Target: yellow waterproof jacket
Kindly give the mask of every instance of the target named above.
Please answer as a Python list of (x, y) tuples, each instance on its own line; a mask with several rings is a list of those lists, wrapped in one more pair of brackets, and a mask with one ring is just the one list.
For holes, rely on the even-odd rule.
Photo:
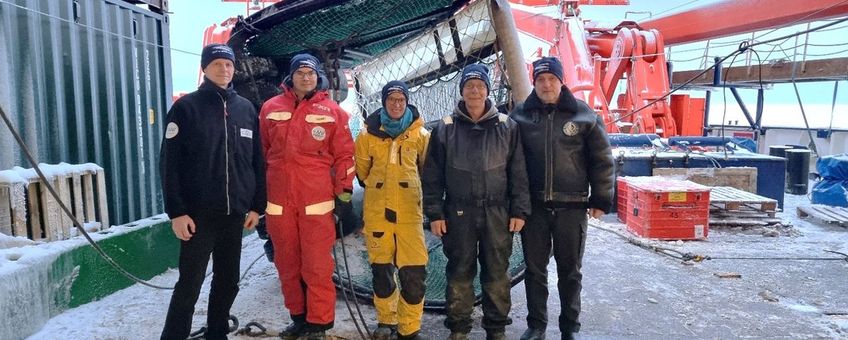
[(367, 130), (360, 133), (355, 142), (355, 161), (357, 177), (365, 189), (363, 209), (363, 218), (366, 226), (384, 223), (406, 224), (410, 223), (423, 224), (421, 180), (419, 173), (423, 166), (430, 134), (425, 128), (417, 109), (413, 105), (408, 105), (413, 114), (413, 122), (403, 133), (394, 138), (381, 129), (379, 110), (369, 115), (365, 121)]

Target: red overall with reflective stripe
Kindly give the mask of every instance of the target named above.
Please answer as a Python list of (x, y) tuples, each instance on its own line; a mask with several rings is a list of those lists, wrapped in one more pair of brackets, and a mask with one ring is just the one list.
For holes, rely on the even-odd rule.
[(332, 214), (334, 197), (345, 190), (351, 191), (354, 176), (353, 141), (348, 125), (349, 115), (330, 99), (326, 91), (319, 91), (309, 98), (299, 101), (289, 88), (284, 93), (265, 101), (260, 113), (260, 129), (267, 166), (268, 206), (266, 212), (266, 223), (275, 248), (275, 264), (279, 272), (286, 307), (292, 315), (306, 314), (307, 322), (325, 326), (334, 322), (335, 290), (332, 282), (333, 262), (330, 251), (335, 238), (334, 219)]

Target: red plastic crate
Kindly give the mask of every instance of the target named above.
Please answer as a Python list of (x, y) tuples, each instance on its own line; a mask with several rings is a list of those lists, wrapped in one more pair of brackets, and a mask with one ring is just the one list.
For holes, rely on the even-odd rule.
[(630, 231), (639, 236), (656, 239), (705, 239), (708, 234), (709, 202), (709, 187), (702, 186), (692, 182), (663, 178), (662, 180), (638, 181), (628, 181), (627, 198), (627, 212), (626, 223)]
[(617, 198), (617, 203), (616, 207), (617, 213), (618, 218), (621, 222), (626, 224), (627, 208), (627, 177), (617, 177), (617, 188), (616, 192)]
[(709, 229), (707, 224), (694, 224), (683, 227), (671, 228), (651, 228), (638, 226), (634, 226), (628, 223), (628, 230), (636, 235), (647, 238), (661, 240), (699, 240), (708, 238)]
[(616, 202), (617, 214), (618, 218), (622, 223), (626, 224), (629, 207), (628, 198), (628, 192), (629, 183), (646, 183), (655, 181), (662, 182), (666, 179), (662, 177), (644, 176), (626, 176), (624, 177), (617, 177), (617, 187), (616, 194), (617, 198)]

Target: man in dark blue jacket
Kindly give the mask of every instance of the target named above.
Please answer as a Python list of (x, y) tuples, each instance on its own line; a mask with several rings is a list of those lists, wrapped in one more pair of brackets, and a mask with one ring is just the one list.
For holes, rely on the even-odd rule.
[(258, 117), (252, 104), (234, 91), (231, 82), (234, 71), (235, 54), (227, 45), (213, 44), (203, 48), (201, 64), (205, 77), (199, 89), (177, 100), (165, 118), (167, 125), (161, 149), (160, 168), (166, 213), (170, 216), (174, 233), (181, 241), (179, 264), (179, 278), (173, 293), (161, 339), (186, 339), (190, 332), (194, 309), (211, 253), (213, 262), (213, 276), (208, 306), (206, 339), (227, 339), (229, 311), (238, 291), (239, 271), (243, 228), (252, 229), (259, 221), (259, 212), (264, 212), (266, 203), (265, 182), (265, 166), (258, 128)]
[(520, 339), (534, 340), (544, 339), (547, 322), (547, 269), (552, 249), (557, 265), (559, 295), (562, 309), (559, 318), (559, 326), (563, 339), (572, 339), (579, 330), (580, 296), (582, 285), (581, 265), (587, 230), (587, 213), (596, 219), (610, 210), (612, 202), (614, 167), (611, 151), (603, 120), (584, 102), (576, 99), (563, 83), (563, 69), (559, 60), (553, 57), (545, 57), (533, 63), (534, 90), (523, 104), (515, 108), (511, 115), (520, 127), (527, 165), (532, 211), (522, 232), (522, 245), (526, 264), (525, 281), (528, 310), (527, 323), (529, 327)]

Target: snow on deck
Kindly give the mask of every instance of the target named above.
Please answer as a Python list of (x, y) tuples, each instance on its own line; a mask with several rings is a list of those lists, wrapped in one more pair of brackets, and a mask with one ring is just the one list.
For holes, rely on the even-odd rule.
[[(0, 233), (0, 273), (24, 268), (31, 265), (48, 263), (66, 251), (89, 243), (83, 237), (75, 232), (74, 237), (70, 239), (52, 242), (33, 241), (23, 237), (13, 237)], [(89, 233), (93, 240), (98, 241), (102, 239), (127, 233), (136, 230), (141, 227), (146, 227), (161, 223), (168, 219), (165, 213), (122, 225), (117, 225), (101, 231)], [(95, 224), (87, 223), (87, 227)]]
[[(584, 261), (582, 336), (589, 339), (646, 338), (650, 339), (683, 338), (848, 338), (848, 261), (798, 261), (710, 260), (700, 263), (688, 264), (633, 246), (616, 235), (590, 227)], [(808, 202), (804, 196), (786, 195), (786, 212), (778, 213), (791, 227), (743, 229), (712, 229), (708, 241), (676, 241), (655, 243), (683, 251), (716, 257), (832, 257), (825, 249), (848, 253), (848, 228), (817, 224), (795, 217), (795, 207)], [(51, 319), (41, 332), (31, 339), (53, 339), (59, 334), (68, 339), (158, 339), (172, 292), (135, 285), (103, 299), (68, 311)], [(257, 321), (275, 330), (280, 329), (290, 321), (282, 303), (276, 269), (262, 257), (246, 275), (232, 310), (243, 325), (250, 321)], [(526, 303), (523, 283), (513, 287), (512, 325), (507, 327), (507, 337), (516, 340), (525, 329)], [(359, 339), (340, 293), (336, 313), (336, 326), (329, 334), (348, 339)], [(557, 338), (559, 334), (556, 324), (559, 308), (556, 287), (556, 267), (553, 261), (549, 267), (551, 290), (548, 338)], [(433, 339), (447, 339), (448, 332), (442, 324), (443, 315), (426, 313), (423, 322), (424, 336)], [(242, 271), (262, 253), (262, 242), (254, 234), (245, 238), (242, 256)], [(196, 308), (194, 330), (204, 325), (209, 284), (207, 279)], [(156, 284), (171, 285), (177, 280), (177, 270), (171, 270), (153, 279)], [(625, 230), (611, 213), (604, 217), (603, 227)], [(371, 328), (376, 324), (373, 307), (363, 303), (363, 312)], [(473, 339), (486, 337), (479, 327), (480, 311), (476, 307)], [(720, 278), (723, 273), (739, 274), (741, 278)], [(231, 336), (230, 339), (252, 339), (244, 336)]]
[[(48, 164), (40, 163), (39, 167), (43, 174), (48, 178), (60, 176), (66, 176), (73, 173), (90, 172), (95, 172), (104, 169), (98, 165), (93, 163), (77, 164), (60, 163), (58, 164)], [(27, 183), (32, 180), (37, 180), (38, 176), (35, 170), (31, 168), (22, 168), (17, 166), (9, 170), (4, 170), (0, 171), (0, 183)]]

